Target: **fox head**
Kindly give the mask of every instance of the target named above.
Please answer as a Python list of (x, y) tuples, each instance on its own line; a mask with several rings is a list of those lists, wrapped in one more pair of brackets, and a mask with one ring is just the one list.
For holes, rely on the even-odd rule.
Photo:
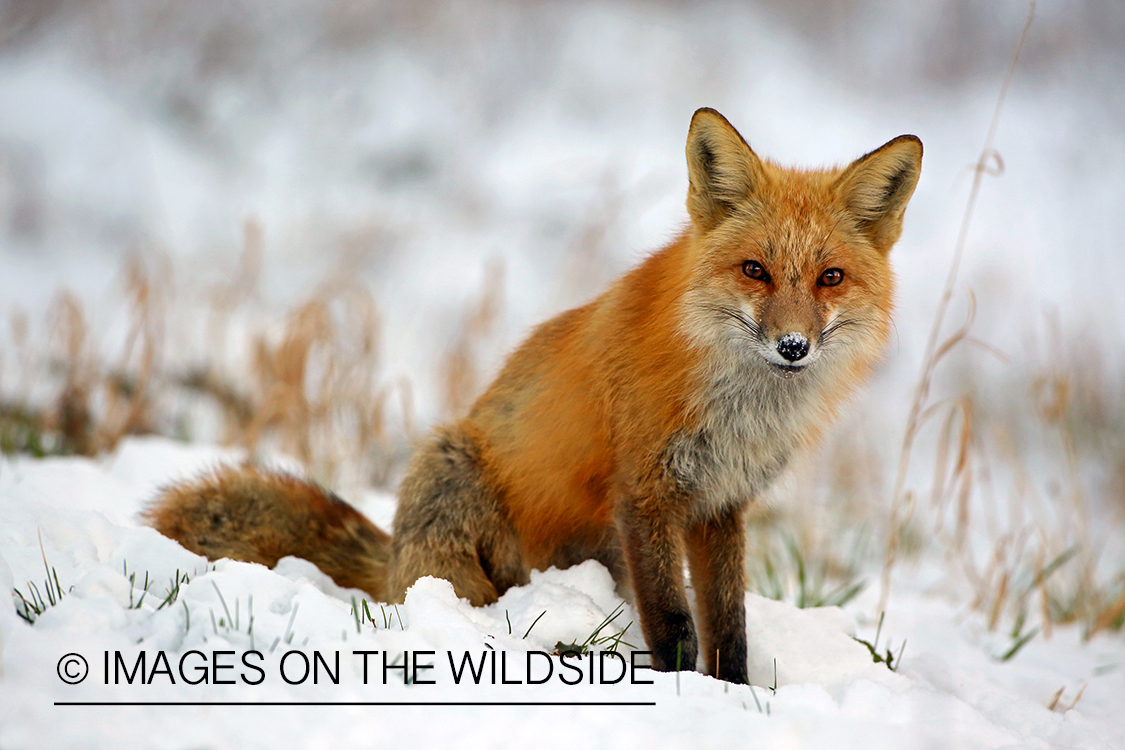
[(693, 117), (686, 147), (689, 181), (687, 205), (692, 225), (688, 263), (690, 280), (685, 297), (688, 334), (695, 342), (720, 346), (743, 366), (760, 368), (789, 379), (828, 367), (826, 360), (858, 374), (875, 362), (889, 334), (893, 281), (887, 254), (901, 233), (904, 210), (918, 182), (923, 147), (918, 137), (903, 134), (839, 170), (789, 170), (759, 158), (729, 122), (713, 109), (699, 109)]

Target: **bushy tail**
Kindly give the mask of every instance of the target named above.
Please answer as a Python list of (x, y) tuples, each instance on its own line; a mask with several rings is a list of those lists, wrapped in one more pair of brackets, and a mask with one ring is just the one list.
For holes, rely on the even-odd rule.
[(221, 468), (188, 482), (178, 483), (164, 489), (142, 516), (161, 533), (181, 543), (185, 548), (211, 559), (228, 558), (274, 566), (282, 556), (296, 556), (314, 563), (340, 586), (362, 589), (377, 601), (387, 601), (387, 575), (391, 552), (391, 537), (334, 494), (318, 486), (286, 474), (245, 466)]

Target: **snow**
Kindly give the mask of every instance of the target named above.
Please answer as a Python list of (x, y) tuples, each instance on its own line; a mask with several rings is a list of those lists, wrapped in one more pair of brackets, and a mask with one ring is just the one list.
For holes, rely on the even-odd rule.
[[(871, 454), (884, 479), (843, 498), (878, 527), (932, 313), (942, 287), (971, 174), (1026, 7), (1022, 3), (937, 0), (905, 4), (776, 3), (500, 2), (207, 4), (133, 0), (95, 4), (31, 3), (1, 12), (0, 62), (0, 318), (27, 317), (29, 347), (16, 346), (16, 325), (0, 325), (0, 397), (39, 405), (56, 395), (59, 342), (47, 312), (62, 289), (83, 303), (92, 360), (116, 363), (128, 330), (120, 268), (130, 255), (172, 279), (161, 364), (171, 370), (209, 360), (234, 374), (246, 372), (254, 332), (277, 332), (285, 314), (323, 285), (354, 281), (372, 293), (381, 323), (376, 385), (408, 383), (413, 413), (389, 411), (390, 428), (401, 447), (443, 416), (441, 361), (483, 288), (499, 277), (500, 318), (474, 349), (480, 386), (532, 325), (593, 295), (685, 222), (683, 143), (692, 110), (705, 105), (722, 111), (761, 155), (789, 165), (839, 164), (908, 131), (925, 142), (924, 170), (893, 259), (900, 290), (888, 359), (834, 438)], [(1010, 610), (991, 628), (952, 563), (936, 549), (896, 568), (878, 645), (904, 655), (893, 673), (852, 636), (874, 642), (879, 591), (873, 583), (844, 608), (805, 610), (747, 593), (751, 688), (725, 685), (695, 673), (643, 675), (654, 684), (564, 685), (556, 675), (543, 685), (454, 684), (446, 655), (506, 654), (509, 675), (523, 676), (529, 653), (585, 640), (607, 617), (625, 655), (641, 644), (634, 611), (596, 563), (540, 572), (492, 606), (473, 610), (439, 580), (421, 580), (398, 608), (368, 604), (374, 621), (356, 627), (352, 598), (307, 562), (287, 557), (273, 571), (233, 561), (207, 562), (139, 524), (137, 514), (162, 485), (247, 454), (220, 446), (221, 420), (199, 405), (187, 407), (192, 442), (129, 438), (100, 458), (0, 458), (0, 590), (46, 593), (44, 558), (66, 593), (31, 625), (0, 606), (0, 748), (71, 747), (633, 746), (1125, 748), (1125, 643), (1120, 632), (1083, 639), (1080, 625), (1054, 626), (1002, 661), (1013, 642)], [(1123, 320), (1125, 141), (1119, 14), (1108, 5), (1042, 1), (996, 136), (1006, 174), (984, 181), (947, 330), (961, 321), (970, 288), (978, 304), (972, 334), (1004, 357), (965, 346), (944, 362), (932, 401), (974, 395), (978, 408), (968, 554), (982, 568), (997, 554), (1051, 557), (1077, 542), (1107, 580), (1125, 569), (1119, 470)], [(1034, 420), (1044, 394), (1031, 387), (1056, 371), (1073, 387), (1102, 382), (1092, 415), (1112, 423), (1069, 455), (1068, 437)], [(231, 315), (222, 342), (212, 337), (209, 301), (237, 273), (243, 223), (251, 218), (264, 230), (261, 281), (251, 301)], [(779, 495), (802, 497), (811, 534), (836, 535), (821, 467), (827, 452), (802, 464), (819, 484), (788, 477)], [(219, 706), (217, 702), (654, 702), (656, 706)], [(341, 658), (340, 684), (286, 684), (278, 670), (287, 651)], [(334, 487), (386, 530), (394, 517), (394, 494), (349, 473)], [(436, 685), (382, 683), (379, 656), (432, 650)], [(185, 685), (177, 664), (189, 652), (231, 651), (233, 684)], [(176, 682), (158, 674), (152, 684), (104, 684), (102, 654), (120, 652), (132, 666), (143, 651), (150, 671), (163, 651)], [(920, 441), (907, 486), (928, 496), (937, 417)], [(86, 655), (91, 675), (81, 686), (64, 684), (56, 670), (67, 652)], [(205, 706), (55, 706), (58, 701), (205, 701)], [(261, 650), (262, 685), (244, 684), (242, 654)], [(264, 460), (296, 472), (310, 470), (290, 457), (266, 453)], [(174, 577), (188, 574), (176, 600), (160, 608)], [(877, 578), (879, 561), (861, 559), (863, 577)], [(365, 686), (360, 651), (376, 651)]]
[[(619, 607), (623, 610), (602, 633), (613, 636), (631, 622), (620, 649), (626, 660), (640, 642), (635, 613), (616, 593), (609, 573), (596, 562), (534, 573), (529, 584), (509, 591), (494, 605), (476, 609), (456, 597), (447, 581), (422, 578), (398, 607), (369, 603), (375, 621), (357, 626), (350, 604), (363, 593), (340, 589), (308, 562), (287, 557), (274, 569), (225, 559), (211, 564), (134, 520), (162, 484), (232, 459), (229, 450), (137, 437), (99, 460), (6, 458), (0, 466), (0, 583), (27, 593), (31, 582), (42, 582), (44, 555), (66, 594), (29, 626), (9, 608), (1, 609), (0, 747), (367, 747), (374, 741), (421, 746), (500, 746), (533, 741), (542, 746), (616, 747), (651, 743), (675, 748), (741, 741), (772, 747), (905, 748), (1124, 747), (1125, 645), (1116, 635), (1082, 643), (1076, 628), (1058, 628), (1052, 639), (1032, 641), (1013, 661), (997, 663), (998, 637), (954, 603), (924, 592), (909, 577), (898, 582), (882, 630), (883, 644), (904, 652), (896, 672), (876, 662), (853, 634), (871, 642), (874, 628), (864, 618), (872, 603), (861, 598), (847, 608), (805, 609), (746, 593), (751, 687), (728, 685), (696, 673), (658, 674), (644, 669), (614, 683), (622, 669), (611, 656), (590, 685), (590, 664), (579, 661), (582, 680), (548, 656), (561, 644), (581, 643)], [(380, 706), (61, 706), (57, 702), (379, 702)], [(66, 685), (55, 672), (61, 659), (72, 652), (85, 656), (90, 670), (85, 683)], [(420, 664), (418, 684), (403, 685), (401, 670), (391, 669), (383, 683), (384, 653), (401, 665), (404, 652), (409, 666)], [(467, 670), (453, 680), (467, 652), (476, 668), (485, 654), (496, 660), (474, 685)], [(160, 606), (177, 571), (191, 576), (171, 606)], [(152, 682), (125, 684), (142, 651)], [(522, 702), (566, 705), (400, 705), (421, 702)], [(1046, 708), (1060, 686), (1063, 709), (1083, 693), (1069, 711)], [(306, 659), (323, 670), (304, 678)], [(640, 703), (645, 705), (590, 706), (582, 702)], [(150, 591), (137, 607), (146, 573)], [(327, 677), (339, 658), (337, 685)]]

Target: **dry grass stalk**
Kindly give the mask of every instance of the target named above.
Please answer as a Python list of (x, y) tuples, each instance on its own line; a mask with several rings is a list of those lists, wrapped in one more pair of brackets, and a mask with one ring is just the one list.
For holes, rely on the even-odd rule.
[(988, 629), (993, 632), (998, 624), (1004, 606), (1007, 600), (1010, 577), (1009, 571), (1002, 571), (998, 588), (993, 598), (993, 602), (990, 611), (988, 622)]
[[(12, 343), (15, 355), (17, 374), (14, 399), (21, 402), (26, 400), (27, 391), (31, 380), (33, 367), (31, 350), (28, 344), (30, 327), (27, 313), (21, 309), (16, 309), (11, 315), (9, 322)], [(4, 370), (0, 370), (1, 377)]]
[(1048, 704), (1048, 710), (1053, 711), (1056, 709), (1065, 690), (1065, 685), (1057, 690)]
[[(386, 428), (385, 405), (391, 391), (390, 387), (375, 388), (379, 364), (379, 316), (369, 292), (357, 284), (335, 288), (323, 288), (290, 315), (280, 340), (274, 345), (264, 334), (255, 341), (254, 380), (248, 399), (252, 416), (239, 439), (252, 452), (270, 434), (281, 440), (277, 448), (296, 457), (323, 479), (332, 480), (343, 463), (358, 467), (364, 483), (387, 476), (392, 451)], [(232, 404), (242, 404), (241, 399), (228, 399)]]
[(946, 339), (941, 338), (947, 310), (951, 301), (973, 214), (984, 174), (1002, 174), (1003, 162), (993, 145), (1003, 105), (1034, 17), (1035, 3), (1031, 2), (1027, 18), (1003, 82), (981, 153), (975, 165), (972, 185), (953, 254), (946, 283), (939, 301), (927, 343), (922, 367), (905, 431), (893, 490), (888, 538), (885, 554), (879, 605), (880, 611), (884, 611), (889, 593), (891, 574), (899, 552), (903, 522), (913, 511), (905, 484), (914, 442), (922, 423), (936, 367), (941, 358), (968, 336), (968, 327), (972, 319), (972, 302), (970, 298), (970, 315), (965, 326)]
[(112, 450), (124, 435), (157, 432), (152, 395), (160, 373), (167, 301), (171, 283), (166, 269), (161, 277), (147, 270), (138, 255), (127, 260), (125, 271), (125, 289), (129, 304), (129, 331), (117, 365), (106, 379), (106, 412), (99, 434), (99, 450)]
[(229, 282), (214, 285), (208, 292), (208, 340), (212, 345), (212, 352), (218, 353), (218, 362), (212, 361), (211, 368), (214, 377), (221, 378), (223, 373), (221, 357), (227, 352), (227, 335), (233, 313), (241, 306), (257, 300), (265, 248), (264, 229), (257, 217), (249, 217), (244, 221), (242, 250), (239, 256), (238, 267)]
[(504, 270), (502, 263), (495, 261), (486, 266), (483, 289), (463, 318), (460, 328), (443, 360), (442, 368), (444, 385), (444, 410), (447, 416), (460, 417), (466, 413), (483, 386), (479, 361), (479, 350), (483, 341), (492, 331), (502, 309)]
[[(1072, 389), (1069, 375), (1058, 370), (1056, 366), (1052, 366), (1048, 371), (1037, 376), (1033, 381), (1033, 394), (1042, 420), (1057, 432), (1066, 464), (1067, 472), (1068, 496), (1073, 512), (1067, 518), (1077, 521), (1077, 533), (1080, 541), (1087, 546), (1090, 542), (1090, 523), (1087, 498), (1080, 474), (1079, 461), (1075, 438), (1070, 426), (1070, 416), (1072, 412)], [(1065, 361), (1053, 357), (1052, 362)]]
[(561, 291), (561, 300), (569, 307), (574, 301), (589, 298), (591, 288), (600, 289), (612, 279), (610, 256), (612, 231), (620, 219), (624, 204), (624, 192), (621, 187), (619, 177), (615, 169), (609, 168), (603, 173), (596, 196), (591, 202), (589, 212), (579, 231), (573, 252), (568, 252), (568, 265)]
[[(956, 400), (948, 410), (939, 432), (934, 469), (934, 480), (931, 496), (931, 503), (935, 516), (935, 533), (942, 533), (950, 501), (956, 496), (956, 508), (954, 550), (964, 550), (970, 525), (970, 500), (973, 478), (973, 428), (974, 414), (973, 403), (967, 396)], [(955, 447), (956, 453), (952, 469), (949, 464), (951, 446)], [(954, 444), (953, 426), (959, 423), (959, 430)]]
[(95, 381), (96, 365), (88, 349), (89, 334), (81, 302), (73, 293), (64, 291), (58, 295), (48, 314), (49, 327), (57, 343), (61, 345), (61, 357), (52, 357), (54, 361), (61, 363), (63, 383), (56, 405), (55, 423), (44, 425), (59, 431), (61, 452), (94, 455), (96, 448), (90, 406), (90, 394)]
[(1117, 597), (1102, 608), (1095, 615), (1090, 626), (1087, 631), (1086, 635), (1087, 639), (1100, 632), (1108, 630), (1120, 630), (1125, 619), (1125, 580), (1121, 580), (1121, 590)]

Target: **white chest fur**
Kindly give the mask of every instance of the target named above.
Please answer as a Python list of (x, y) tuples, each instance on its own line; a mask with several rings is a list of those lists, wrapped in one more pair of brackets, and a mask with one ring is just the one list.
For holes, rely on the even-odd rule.
[(749, 501), (764, 492), (785, 467), (797, 446), (811, 413), (810, 394), (814, 385), (812, 373), (803, 373), (799, 378), (784, 379), (758, 366), (712, 376), (697, 407), (699, 419), (694, 429), (678, 434), (670, 441), (665, 454), (665, 466), (679, 486), (692, 497), (694, 510), (703, 514), (730, 504)]

